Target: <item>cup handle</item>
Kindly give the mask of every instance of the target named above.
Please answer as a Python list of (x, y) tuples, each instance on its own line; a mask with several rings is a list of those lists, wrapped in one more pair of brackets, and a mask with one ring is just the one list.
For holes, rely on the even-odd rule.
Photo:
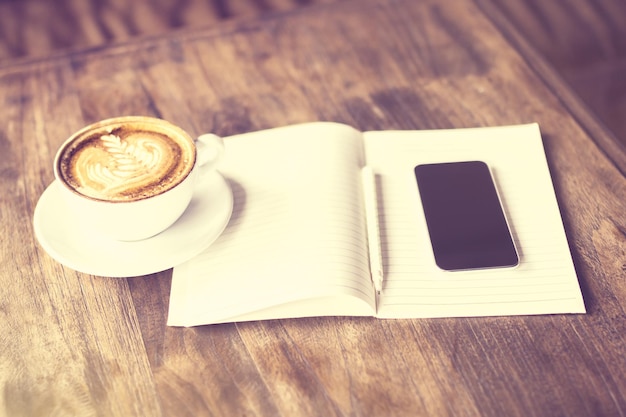
[(217, 135), (211, 134), (204, 134), (199, 136), (195, 142), (197, 151), (197, 160), (196, 165), (202, 173), (206, 173), (215, 169), (223, 154), (225, 149), (223, 139)]

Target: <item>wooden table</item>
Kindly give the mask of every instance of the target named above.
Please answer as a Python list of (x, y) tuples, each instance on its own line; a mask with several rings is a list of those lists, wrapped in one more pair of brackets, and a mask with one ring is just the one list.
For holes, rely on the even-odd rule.
[[(625, 416), (626, 404), (626, 153), (487, 0), (463, 1), (349, 0), (281, 15), (99, 49), (87, 50), (37, 61), (24, 61), (0, 67), (0, 406), (2, 416), (344, 416)], [(80, 274), (53, 261), (36, 242), (31, 222), (36, 202), (53, 178), (51, 163), (56, 149), (73, 131), (96, 120), (129, 113), (163, 117), (196, 134), (210, 130), (223, 136), (298, 122), (325, 120), (344, 122), (361, 130), (450, 128), (538, 122), (541, 127), (557, 196), (588, 311), (586, 315), (385, 321), (367, 318), (311, 318), (183, 328), (166, 327), (171, 270), (144, 277), (117, 279)]]

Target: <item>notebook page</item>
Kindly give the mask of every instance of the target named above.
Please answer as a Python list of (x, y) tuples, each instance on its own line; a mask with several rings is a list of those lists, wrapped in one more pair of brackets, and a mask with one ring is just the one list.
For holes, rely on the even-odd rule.
[[(333, 315), (375, 315), (375, 301), (370, 278), (359, 172), (363, 163), (362, 138), (359, 132), (345, 125), (326, 123), (315, 123), (279, 128), (226, 138), (225, 156), (219, 170), (227, 180), (234, 194), (234, 211), (230, 222), (223, 234), (210, 248), (195, 258), (174, 269), (168, 324), (185, 326), (220, 322), (270, 318)], [(351, 303), (346, 296), (354, 297)]]
[[(585, 313), (585, 308), (565, 235), (546, 160), (538, 126), (533, 125), (432, 131), (406, 131), (368, 132), (364, 134), (367, 163), (377, 175), (382, 250), (385, 279), (377, 316), (385, 318), (516, 315), (524, 314)], [(436, 266), (423, 213), (413, 169), (417, 164), (481, 159), (490, 166), (520, 257), (520, 264), (517, 268), (456, 272), (443, 271)]]

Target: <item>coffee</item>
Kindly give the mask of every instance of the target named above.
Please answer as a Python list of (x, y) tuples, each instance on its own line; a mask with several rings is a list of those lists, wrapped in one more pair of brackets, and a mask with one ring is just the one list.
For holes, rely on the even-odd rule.
[(57, 160), (57, 175), (67, 185), (80, 194), (93, 199), (117, 202), (136, 201), (158, 195), (176, 186), (184, 180), (193, 169), (196, 157), (196, 150), (192, 139), (183, 130), (162, 120), (143, 117), (127, 117), (106, 121), (92, 126), (77, 133), (68, 140), (62, 149)]

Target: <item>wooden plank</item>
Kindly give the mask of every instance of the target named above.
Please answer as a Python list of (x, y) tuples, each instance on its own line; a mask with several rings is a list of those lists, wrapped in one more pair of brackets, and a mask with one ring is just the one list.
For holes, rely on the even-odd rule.
[(621, 0), (578, 0), (567, 2), (549, 2), (538, 0), (510, 1), (503, 2), (489, 0), (483, 2), (506, 17), (509, 22), (535, 50), (539, 51), (545, 59), (582, 99), (614, 134), (621, 147), (626, 147), (626, 121), (623, 116), (626, 109), (626, 27), (622, 24), (626, 18), (626, 3)]
[[(226, 20), (250, 18), (322, 4), (337, 2), (343, 0), (313, 0), (307, 1), (285, 0), (192, 0), (181, 2), (170, 0), (142, 0), (130, 2), (123, 0), (90, 1), (64, 0), (57, 1), (33, 0), (13, 1), (0, 1), (0, 61), (18, 57), (42, 57), (54, 51), (97, 46), (147, 36), (163, 34), (183, 28), (204, 28)], [(626, 6), (622, 0), (577, 0), (565, 3), (530, 0), (516, 0), (504, 2), (489, 2), (517, 28), (534, 48), (538, 50), (603, 122), (611, 129), (622, 146), (626, 146), (626, 122), (622, 116), (626, 108), (626, 34), (622, 23), (626, 17)]]
[[(0, 401), (0, 415), (17, 416), (62, 414), (91, 415), (96, 408), (101, 415), (136, 415), (140, 409), (152, 414), (159, 408), (154, 386), (130, 292), (126, 281), (91, 277), (63, 268), (49, 257), (36, 243), (32, 226), (32, 215), (38, 196), (52, 179), (51, 162), (55, 149), (68, 134), (82, 124), (79, 104), (73, 92), (70, 67), (62, 64), (49, 71), (34, 71), (25, 76), (15, 75), (0, 77), (0, 91), (3, 91), (0, 142), (1, 153), (0, 174), (1, 218), (0, 263), (0, 315), (1, 319), (0, 356), (0, 382), (3, 394)], [(124, 396), (127, 401), (117, 401)]]
[(311, 0), (307, 1), (289, 0), (189, 0), (183, 2), (175, 0), (138, 0), (134, 1), (122, 0), (24, 0), (18, 1), (0, 0), (0, 60), (21, 57), (39, 57), (46, 56), (54, 51), (98, 46), (113, 42), (122, 42), (137, 37), (164, 34), (180, 28), (202, 28), (214, 25), (224, 20), (250, 18), (271, 13), (283, 12), (310, 5), (336, 2), (341, 0)]

